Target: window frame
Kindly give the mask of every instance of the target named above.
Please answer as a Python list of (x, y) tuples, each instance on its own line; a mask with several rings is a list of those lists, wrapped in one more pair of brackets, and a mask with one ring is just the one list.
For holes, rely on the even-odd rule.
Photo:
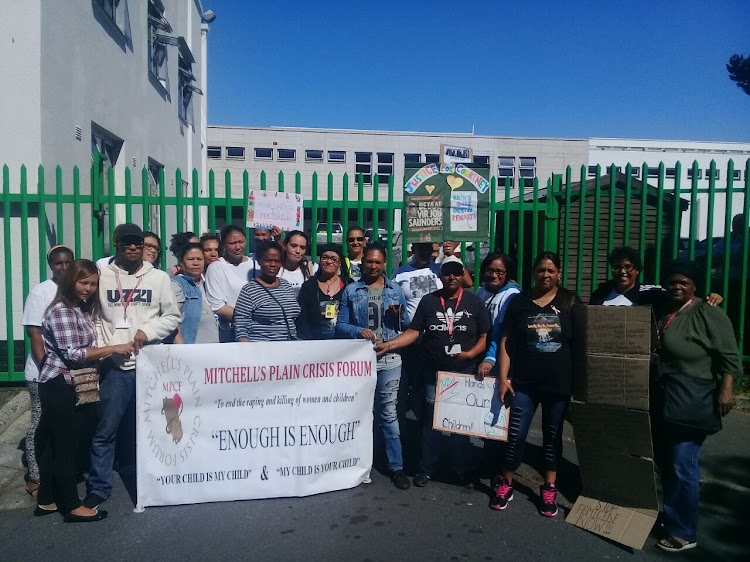
[[(347, 154), (345, 150), (327, 150), (327, 162), (332, 163), (346, 163), (347, 159), (346, 154)], [(342, 159), (338, 159), (332, 158), (332, 154), (340, 154), (344, 157)]]
[[(276, 153), (277, 161), (285, 162), (296, 161), (296, 156), (297, 152), (296, 149), (289, 149), (277, 148)], [(282, 151), (291, 153), (291, 157), (287, 156), (283, 157), (281, 156)]]
[[(213, 145), (211, 146), (206, 146), (207, 153), (207, 159), (222, 159), (223, 149), (222, 151), (222, 146), (218, 145), (219, 146)], [(213, 148), (214, 149), (218, 150), (218, 156), (211, 156), (210, 152)]]
[[(246, 156), (246, 148), (243, 146), (225, 146), (225, 158), (228, 160), (245, 160)], [(230, 155), (229, 150), (241, 150), (242, 152), (241, 156), (234, 156)]]
[[(305, 149), (305, 162), (324, 162), (324, 156), (325, 150), (310, 149)], [(310, 153), (314, 153), (320, 153), (320, 157), (314, 157), (310, 156)]]
[[(265, 147), (254, 147), (254, 160), (262, 160), (266, 161), (273, 160), (274, 153), (274, 149)], [(258, 153), (259, 150), (266, 150), (270, 151), (269, 156), (259, 156)]]

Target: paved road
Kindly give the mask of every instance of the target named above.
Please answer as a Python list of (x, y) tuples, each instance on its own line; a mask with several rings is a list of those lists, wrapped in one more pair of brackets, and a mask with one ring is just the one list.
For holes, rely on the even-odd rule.
[[(565, 523), (563, 516), (549, 520), (538, 515), (535, 502), (539, 477), (530, 466), (523, 466), (515, 500), (504, 514), (489, 510), (487, 493), (436, 482), (423, 489), (396, 490), (387, 478), (373, 471), (373, 483), (353, 489), (306, 498), (234, 502), (155, 508), (136, 515), (128, 493), (119, 478), (112, 497), (106, 504), (111, 518), (98, 524), (66, 525), (59, 516), (31, 517), (33, 502), (23, 492), (17, 479), (0, 489), (0, 560), (103, 558), (109, 560), (193, 560), (254, 559), (367, 561), (372, 560), (537, 560), (547, 558), (629, 560), (658, 560), (671, 557), (657, 550), (650, 538), (644, 550), (635, 552)], [(735, 411), (727, 420), (725, 430), (707, 442), (704, 458), (704, 480), (701, 509), (700, 548), (679, 558), (684, 560), (739, 559), (750, 550), (747, 504), (750, 494), (750, 415)], [(575, 451), (568, 428), (565, 449), (566, 464), (560, 478), (569, 482), (562, 488), (570, 498), (576, 494)], [(531, 445), (527, 457), (533, 466), (540, 449)], [(23, 417), (8, 433), (22, 434)], [(530, 441), (540, 443), (538, 419)], [(13, 441), (10, 435), (0, 441)]]

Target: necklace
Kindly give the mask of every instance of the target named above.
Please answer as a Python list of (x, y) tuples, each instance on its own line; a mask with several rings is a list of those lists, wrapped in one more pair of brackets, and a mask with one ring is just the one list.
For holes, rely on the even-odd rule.
[[(335, 293), (332, 296), (331, 291), (331, 289), (332, 285), (336, 282), (340, 282), (338, 275), (334, 275), (329, 282), (327, 282), (323, 281), (322, 283), (324, 283), (326, 287), (325, 291), (324, 292), (325, 294), (332, 297)], [(318, 283), (321, 284), (321, 281), (319, 279)]]

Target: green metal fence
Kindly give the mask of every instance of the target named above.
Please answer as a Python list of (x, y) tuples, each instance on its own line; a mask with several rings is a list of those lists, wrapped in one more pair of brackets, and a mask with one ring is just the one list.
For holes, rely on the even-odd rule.
[[(515, 277), (524, 287), (531, 284), (531, 262), (538, 252), (549, 249), (559, 253), (563, 263), (563, 283), (585, 298), (610, 275), (605, 256), (617, 245), (638, 247), (645, 264), (639, 280), (657, 284), (666, 262), (680, 255), (699, 261), (706, 267), (706, 286), (725, 297), (723, 305), (734, 322), (742, 353), (748, 293), (747, 261), (750, 229), (750, 158), (742, 170), (729, 161), (722, 185), (716, 178), (716, 163), (711, 163), (708, 187), (699, 188), (700, 167), (694, 161), (688, 184), (682, 185), (682, 164), (677, 163), (673, 176), (667, 179), (663, 163), (655, 174), (646, 164), (636, 169), (629, 164), (622, 173), (614, 164), (589, 176), (587, 166), (553, 175), (541, 187), (538, 178), (513, 185), (511, 179), (491, 179), (490, 228), (487, 245), (463, 243), (461, 247), (479, 286), (481, 259), (492, 249), (511, 255), (516, 263)], [(105, 242), (119, 219), (140, 224), (145, 230), (152, 229), (152, 216), (157, 216), (163, 256), (167, 256), (168, 236), (179, 230), (214, 231), (228, 220), (244, 226), (250, 187), (309, 194), (303, 203), (313, 229), (318, 222), (326, 223), (325, 241), (333, 241), (333, 222), (341, 222), (344, 232), (354, 224), (379, 232), (383, 227), (387, 246), (391, 248), (405, 220), (400, 188), (394, 188), (394, 176), (388, 177), (387, 196), (381, 199), (377, 175), (373, 175), (373, 185), (365, 185), (361, 175), (353, 181), (347, 176), (294, 174), (291, 178), (280, 172), (270, 183), (265, 171), (252, 179), (246, 170), (238, 180), (226, 171), (222, 179), (209, 171), (207, 195), (200, 195), (198, 171), (192, 171), (190, 188), (183, 188), (182, 172), (176, 169), (170, 195), (163, 169), (158, 176), (158, 194), (151, 194), (148, 172), (144, 167), (138, 179), (125, 168), (122, 185), (115, 186), (115, 172), (103, 172), (96, 157), (84, 182), (78, 167), (66, 172), (57, 166), (51, 175), (40, 165), (34, 173), (22, 166), (12, 183), (8, 166), (2, 169), (2, 227), (5, 261), (3, 270), (5, 297), (0, 307), (6, 333), (0, 337), (0, 382), (23, 380), (23, 364), (30, 344), (21, 326), (22, 307), (32, 285), (49, 277), (46, 254), (51, 245), (65, 243), (75, 250), (75, 255), (97, 259), (105, 254)], [(715, 219), (724, 216), (723, 236), (714, 236)], [(399, 237), (402, 261), (409, 255), (405, 236)], [(316, 259), (318, 242), (315, 231), (311, 237), (311, 255)], [(700, 199), (706, 202), (705, 225), (701, 228)], [(387, 267), (389, 275), (397, 265), (390, 252)], [(731, 218), (743, 214), (733, 232)], [(336, 200), (334, 187), (340, 187), (341, 197)], [(223, 196), (217, 196), (217, 186), (222, 188)]]

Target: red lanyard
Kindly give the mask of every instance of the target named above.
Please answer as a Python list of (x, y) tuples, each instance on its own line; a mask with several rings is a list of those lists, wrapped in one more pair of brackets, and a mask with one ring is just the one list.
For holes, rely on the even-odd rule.
[(126, 300), (124, 297), (123, 290), (121, 285), (119, 272), (116, 271), (115, 274), (120, 298), (123, 303), (123, 318), (127, 320), (127, 309), (135, 293), (143, 278), (143, 276), (139, 276), (137, 282), (135, 286), (131, 291)]
[(456, 300), (456, 304), (455, 308), (450, 317), (448, 315), (444, 298), (440, 295), (440, 300), (444, 313), (447, 330), (450, 337), (452, 340), (454, 329), (454, 323), (456, 318), (463, 293), (463, 289), (460, 290), (459, 294)]
[(663, 325), (661, 331), (664, 332), (678, 314), (693, 304), (696, 298), (692, 298), (691, 300), (687, 302), (677, 311), (670, 315)]

